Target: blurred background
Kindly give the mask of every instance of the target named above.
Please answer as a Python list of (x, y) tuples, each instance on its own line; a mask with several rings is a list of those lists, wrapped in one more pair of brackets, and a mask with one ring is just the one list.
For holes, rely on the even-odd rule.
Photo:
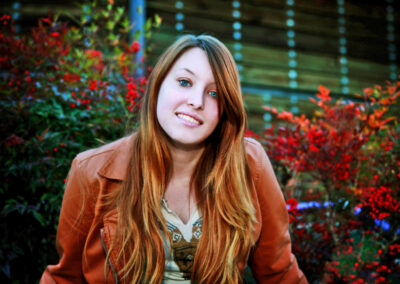
[[(267, 123), (274, 119), (268, 114), (264, 115), (259, 105), (270, 105), (296, 113), (311, 113), (312, 105), (307, 98), (315, 94), (320, 84), (331, 90), (335, 97), (342, 96), (351, 99), (355, 93), (362, 93), (364, 88), (396, 79), (400, 61), (399, 51), (400, 47), (400, 2), (391, 0), (263, 0), (241, 1), (202, 0), (201, 1), (141, 0), (122, 1), (115, 0), (115, 4), (124, 8), (131, 21), (137, 24), (136, 28), (145, 23), (145, 19), (158, 14), (162, 19), (161, 28), (152, 34), (151, 43), (155, 48), (146, 61), (150, 65), (154, 65), (159, 54), (181, 34), (188, 33), (200, 34), (205, 33), (216, 36), (227, 44), (234, 56), (239, 68), (251, 129), (259, 133)], [(41, 0), (37, 1), (14, 1), (4, 0), (1, 5), (3, 12), (12, 15), (19, 29), (26, 30), (36, 24), (39, 18), (47, 16), (50, 11), (66, 11), (79, 18), (81, 10), (76, 1)], [(136, 13), (139, 5), (144, 13)]]
[[(400, 2), (393, 0), (263, 0), (241, 1), (207, 0), (192, 1), (133, 0), (63, 1), (57, 0), (17, 1), (3, 0), (0, 4), (0, 138), (1, 146), (0, 165), (0, 283), (36, 283), (47, 265), (59, 261), (55, 246), (55, 236), (64, 185), (72, 159), (80, 152), (120, 138), (137, 127), (137, 114), (150, 72), (162, 51), (183, 33), (211, 34), (225, 43), (232, 52), (238, 66), (249, 124), (247, 135), (258, 139), (264, 146), (271, 160), (287, 202), (294, 252), (310, 283), (400, 283), (400, 129), (399, 124)], [(250, 270), (246, 270), (246, 283), (255, 283)]]

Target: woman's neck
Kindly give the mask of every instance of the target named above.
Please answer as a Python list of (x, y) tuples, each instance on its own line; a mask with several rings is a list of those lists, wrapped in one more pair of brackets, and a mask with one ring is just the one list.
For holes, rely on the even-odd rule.
[(197, 163), (205, 148), (198, 148), (186, 149), (178, 148), (173, 146), (169, 148), (171, 153), (173, 164), (173, 169), (172, 173), (174, 178), (179, 178), (188, 177), (190, 178)]
[(193, 171), (198, 161), (204, 150), (204, 148), (190, 149), (184, 149), (171, 146), (170, 148), (173, 164), (172, 175), (164, 193), (164, 197), (168, 204), (168, 207), (178, 215), (184, 224), (189, 220), (196, 202), (196, 198), (191, 189), (190, 182)]

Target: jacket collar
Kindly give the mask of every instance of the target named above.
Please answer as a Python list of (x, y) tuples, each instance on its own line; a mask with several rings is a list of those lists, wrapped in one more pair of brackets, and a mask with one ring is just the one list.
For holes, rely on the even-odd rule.
[(130, 150), (132, 145), (134, 134), (123, 138), (116, 141), (106, 145), (100, 148), (102, 153), (106, 154), (105, 160), (103, 164), (98, 171), (98, 174), (105, 178), (109, 179), (122, 181), (126, 178), (127, 170), (129, 164), (130, 156)]

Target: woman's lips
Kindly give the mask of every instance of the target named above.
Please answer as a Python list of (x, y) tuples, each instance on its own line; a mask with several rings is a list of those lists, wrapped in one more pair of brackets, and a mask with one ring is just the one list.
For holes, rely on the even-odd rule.
[(186, 125), (193, 126), (198, 126), (202, 124), (203, 122), (201, 119), (194, 115), (180, 112), (177, 112), (176, 115), (178, 118), (184, 122), (185, 122)]

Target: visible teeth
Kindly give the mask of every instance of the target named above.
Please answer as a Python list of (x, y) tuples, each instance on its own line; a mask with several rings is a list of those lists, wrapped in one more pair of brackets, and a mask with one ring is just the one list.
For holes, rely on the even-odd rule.
[(178, 114), (178, 118), (179, 117), (189, 122), (197, 124), (200, 124), (200, 122), (196, 120), (189, 116), (182, 114)]

